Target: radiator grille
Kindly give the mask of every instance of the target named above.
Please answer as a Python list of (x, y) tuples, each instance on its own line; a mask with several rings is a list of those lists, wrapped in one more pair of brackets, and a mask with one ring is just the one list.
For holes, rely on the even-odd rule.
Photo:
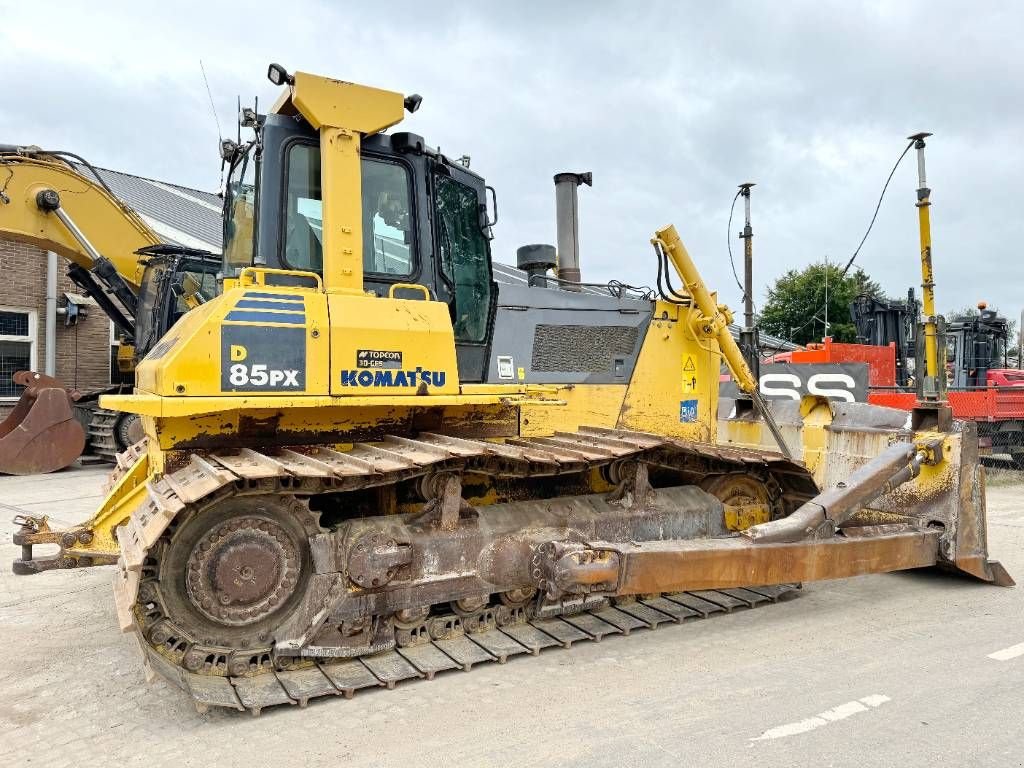
[(532, 370), (538, 372), (612, 372), (614, 359), (633, 356), (638, 337), (638, 329), (633, 326), (537, 325), (535, 331), (532, 358)]

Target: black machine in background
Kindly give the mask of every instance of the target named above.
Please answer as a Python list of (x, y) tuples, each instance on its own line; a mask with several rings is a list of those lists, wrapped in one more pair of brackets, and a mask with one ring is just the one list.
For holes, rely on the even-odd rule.
[(952, 365), (953, 378), (951, 388), (982, 388), (988, 386), (988, 374), (991, 369), (1008, 369), (1007, 352), (1010, 330), (1008, 321), (982, 303), (978, 305), (979, 314), (973, 317), (948, 323), (946, 328), (947, 350), (947, 359)]
[(888, 346), (891, 342), (896, 344), (896, 385), (900, 387), (909, 386), (913, 367), (910, 363), (915, 357), (915, 332), (920, 312), (920, 306), (911, 287), (908, 292), (906, 301), (892, 301), (865, 294), (858, 295), (851, 304), (851, 318), (857, 330), (857, 343), (875, 346)]

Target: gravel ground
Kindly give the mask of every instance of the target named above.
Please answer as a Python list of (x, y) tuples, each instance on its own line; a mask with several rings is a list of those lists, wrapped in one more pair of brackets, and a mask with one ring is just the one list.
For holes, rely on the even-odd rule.
[[(256, 717), (218, 710), (200, 716), (180, 691), (162, 682), (146, 685), (134, 641), (117, 631), (108, 568), (14, 578), (5, 565), (0, 572), (0, 640), (7, 651), (0, 660), (0, 765), (39, 764), (54, 768), (102, 759), (126, 766), (278, 766), (361, 765), (572, 766), (669, 765), (843, 766), (1024, 765), (1023, 695), (1024, 644), (1024, 598), (1020, 589), (1002, 589), (935, 573), (892, 574), (809, 586), (796, 598), (768, 607), (552, 651), (437, 677), (357, 694), (353, 700), (319, 699), (304, 710), (283, 706)], [(11, 542), (13, 506), (71, 523), (87, 517), (99, 501), (104, 470), (78, 468), (42, 478), (0, 477), (0, 558), (6, 564), (18, 554)], [(991, 549), (1014, 576), (1024, 575), (1024, 484), (1009, 472), (988, 486)]]

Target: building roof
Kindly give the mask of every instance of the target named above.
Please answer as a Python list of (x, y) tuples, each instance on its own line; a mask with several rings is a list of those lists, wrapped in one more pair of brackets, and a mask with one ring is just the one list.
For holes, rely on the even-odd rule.
[[(163, 242), (220, 253), (222, 248), (221, 197), (212, 193), (102, 168), (95, 168), (96, 173), (121, 201), (133, 208)], [(90, 169), (76, 163), (76, 171), (87, 177), (93, 177)]]

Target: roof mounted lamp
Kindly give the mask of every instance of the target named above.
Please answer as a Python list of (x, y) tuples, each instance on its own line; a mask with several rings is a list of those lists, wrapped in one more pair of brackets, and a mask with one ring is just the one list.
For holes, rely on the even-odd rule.
[(281, 86), (286, 84), (289, 85), (294, 85), (294, 77), (288, 73), (282, 65), (275, 63), (271, 63), (268, 68), (267, 77), (274, 85)]
[(421, 95), (417, 94), (412, 94), (405, 97), (403, 103), (405, 108), (410, 114), (416, 112), (421, 106), (423, 99)]

